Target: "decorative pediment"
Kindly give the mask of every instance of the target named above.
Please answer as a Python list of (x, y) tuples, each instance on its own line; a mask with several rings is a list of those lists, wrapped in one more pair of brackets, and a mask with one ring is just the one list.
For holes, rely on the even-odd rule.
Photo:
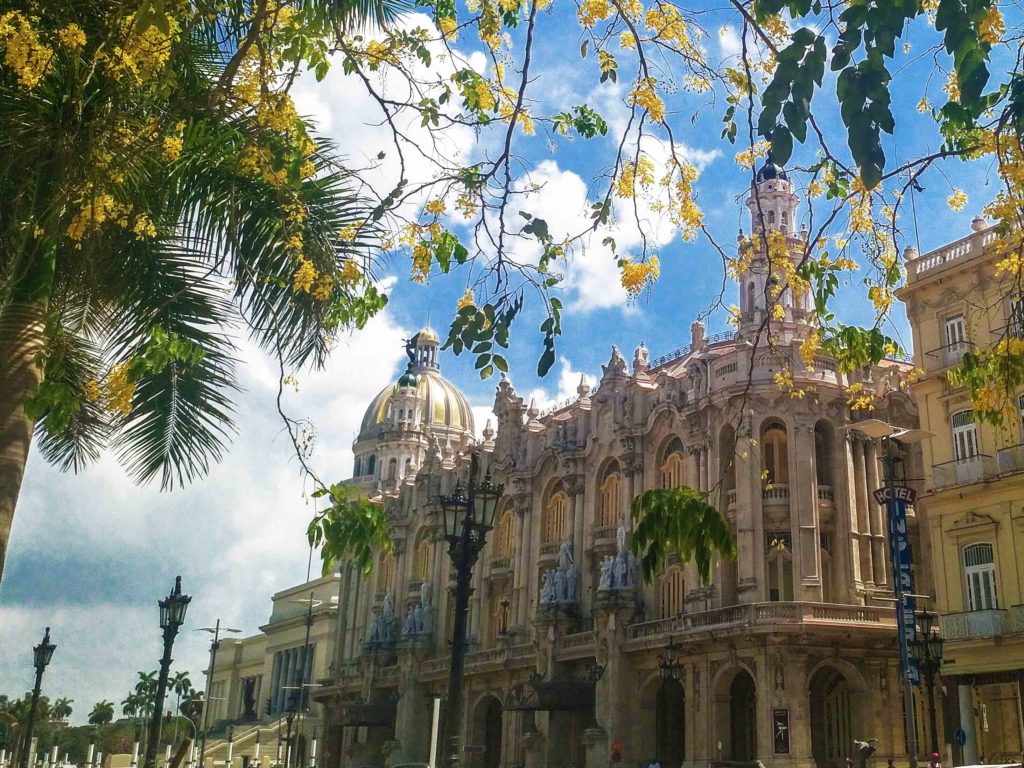
[(969, 510), (961, 517), (955, 518), (950, 526), (947, 530), (947, 533), (952, 533), (971, 530), (974, 530), (980, 527), (998, 527), (997, 521), (990, 515), (973, 510)]

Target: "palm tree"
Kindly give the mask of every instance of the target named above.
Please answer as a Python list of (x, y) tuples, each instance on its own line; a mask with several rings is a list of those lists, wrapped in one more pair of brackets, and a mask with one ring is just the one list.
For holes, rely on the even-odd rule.
[(71, 706), (73, 700), (61, 697), (55, 701), (51, 708), (51, 715), (54, 720), (59, 721), (64, 721), (69, 718), (73, 710)]
[[(33, 0), (12, 0), (7, 6), (54, 52), (36, 72), (7, 67), (0, 71), (0, 320), (0, 568), (2, 574), (14, 512), (34, 431), (44, 456), (64, 469), (80, 470), (109, 446), (137, 482), (158, 478), (165, 489), (203, 475), (220, 457), (231, 434), (236, 352), (229, 335), (238, 323), (284, 366), (322, 365), (338, 328), (363, 325), (386, 301), (372, 283), (370, 204), (363, 204), (329, 143), (313, 144), (308, 125), (291, 110), (286, 90), (290, 81), (255, 65), (283, 54), (287, 70), (323, 55), (318, 41), (362, 23), (390, 21), (402, 6), (402, 0), (295, 0), (293, 20), (304, 25), (297, 37), (240, 0), (222, 3), (208, 16), (208, 4), (187, 0), (168, 13), (164, 3), (126, 4), (109, 0), (73, 0), (41, 6)], [(111, 65), (108, 51), (138, 49), (130, 69)]]
[(122, 714), (127, 717), (138, 717), (143, 710), (144, 704), (144, 698), (136, 692), (132, 692), (122, 700), (121, 704), (122, 708)]
[(176, 695), (174, 740), (176, 743), (178, 730), (178, 721), (181, 714), (181, 702), (183, 697), (187, 697), (192, 691), (192, 684), (187, 672), (183, 671), (177, 671), (169, 678), (168, 682), (169, 690)]
[(113, 702), (106, 700), (101, 700), (94, 705), (88, 717), (88, 723), (92, 725), (104, 725), (109, 723), (113, 720), (114, 714), (114, 706)]

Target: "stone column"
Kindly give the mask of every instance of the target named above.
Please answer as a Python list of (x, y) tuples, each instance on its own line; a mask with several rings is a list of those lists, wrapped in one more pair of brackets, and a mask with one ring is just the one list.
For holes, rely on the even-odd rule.
[(530, 515), (532, 498), (526, 497), (517, 501), (515, 509), (523, 534), (520, 539), (519, 562), (517, 566), (520, 582), (520, 598), (518, 606), (517, 625), (524, 628), (528, 626), (529, 618), (529, 611), (533, 596), (532, 590), (531, 555), (534, 546), (535, 536), (537, 526), (532, 524), (534, 519), (540, 519)]
[(874, 586), (875, 581), (873, 564), (868, 506), (866, 495), (867, 484), (864, 451), (864, 440), (857, 436), (853, 436), (851, 445), (854, 469), (854, 491), (853, 498), (855, 503), (858, 534), (858, 545), (861, 574), (864, 583)]
[(736, 531), (738, 556), (736, 561), (737, 571), (737, 596), (740, 603), (758, 602), (759, 597), (758, 583), (762, 580), (763, 566), (763, 533), (760, 519), (760, 477), (759, 464), (756, 460), (757, 453), (749, 436), (739, 436), (737, 440), (735, 464), (736, 489)]
[(836, 554), (833, 572), (833, 584), (836, 602), (856, 602), (856, 592), (863, 588), (857, 539), (856, 508), (854, 493), (854, 472), (850, 436), (848, 432), (844, 437), (839, 438), (833, 464), (834, 527), (833, 550)]
[(710, 489), (709, 478), (709, 463), (708, 448), (705, 443), (699, 450), (700, 490), (706, 492)]
[(876, 585), (881, 587), (889, 584), (886, 551), (886, 528), (883, 507), (874, 500), (873, 491), (882, 486), (879, 477), (879, 466), (875, 445), (872, 441), (865, 443), (865, 464), (867, 484), (866, 497), (868, 503), (869, 521), (871, 532), (871, 544), (874, 578)]
[(607, 744), (618, 738), (623, 744), (622, 765), (631, 766), (641, 759), (649, 759), (650, 745), (637, 743), (631, 736), (637, 730), (632, 719), (638, 714), (635, 702), (636, 692), (636, 672), (631, 657), (622, 651), (627, 626), (637, 618), (637, 607), (625, 605), (617, 608), (597, 610), (595, 616), (597, 662), (605, 668), (596, 686), (595, 717), (596, 723), (607, 735)]
[(513, 569), (512, 579), (513, 603), (510, 619), (516, 626), (524, 626), (519, 619), (520, 607), (526, 599), (523, 584), (526, 575), (524, 570), (521, 566), (522, 558), (522, 552), (526, 545), (524, 541), (524, 517), (516, 512), (515, 526), (516, 533), (511, 562)]
[(790, 448), (790, 465), (791, 469), (790, 502), (791, 528), (794, 540), (795, 592), (796, 599), (815, 602), (821, 600), (821, 559), (819, 543), (819, 529), (814, 437), (813, 426), (810, 422), (794, 424), (794, 436)]

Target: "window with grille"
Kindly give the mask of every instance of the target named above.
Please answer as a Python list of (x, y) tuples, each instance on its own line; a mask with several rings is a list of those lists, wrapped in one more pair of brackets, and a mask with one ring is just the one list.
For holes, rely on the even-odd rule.
[(963, 551), (969, 610), (973, 611), (994, 609), (998, 608), (996, 577), (993, 546), (987, 543), (981, 543), (965, 547)]
[(426, 580), (431, 570), (432, 552), (432, 544), (428, 537), (424, 536), (417, 547), (414, 558), (413, 569), (413, 579), (420, 581)]
[(612, 527), (618, 524), (620, 517), (621, 480), (618, 471), (611, 471), (605, 478), (600, 488), (600, 501), (598, 525), (602, 527)]
[(683, 613), (685, 602), (685, 588), (684, 569), (679, 566), (673, 566), (668, 569), (662, 577), (659, 587), (659, 604), (660, 618), (667, 618)]
[(966, 341), (966, 335), (965, 322), (963, 314), (958, 314), (946, 318), (944, 326), (945, 334), (945, 344), (948, 349), (954, 351), (962, 347)]
[(674, 440), (660, 469), (661, 483), (663, 489), (672, 489), (681, 487), (684, 483), (685, 461), (681, 443), (676, 447), (678, 440)]
[(544, 511), (543, 539), (544, 543), (560, 542), (563, 537), (567, 504), (567, 498), (564, 492), (559, 491), (551, 497)]
[(768, 531), (766, 535), (767, 555), (766, 559), (767, 579), (767, 592), (769, 601), (793, 601), (792, 568), (792, 541), (791, 534), (787, 531)]
[(392, 590), (395, 572), (395, 561), (393, 553), (389, 552), (382, 558), (378, 579), (377, 593), (385, 593)]
[(1010, 335), (1020, 338), (1024, 336), (1024, 295), (1018, 295), (1010, 299), (1010, 303), (1008, 315), (1008, 330)]
[(767, 482), (773, 484), (780, 483), (784, 484), (789, 482), (788, 473), (788, 446), (786, 429), (784, 425), (775, 421), (762, 429), (762, 447), (764, 464), (763, 469), (767, 471)]
[(513, 547), (515, 527), (515, 513), (510, 509), (506, 509), (502, 515), (498, 526), (497, 553), (497, 557), (511, 557), (513, 553)]
[(977, 427), (973, 410), (965, 410), (954, 414), (951, 418), (951, 423), (953, 438), (955, 459), (961, 463), (979, 455)]

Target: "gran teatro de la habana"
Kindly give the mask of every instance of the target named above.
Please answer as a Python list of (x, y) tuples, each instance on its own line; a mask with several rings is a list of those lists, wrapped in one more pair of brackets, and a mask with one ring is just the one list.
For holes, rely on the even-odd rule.
[[(378, 559), (369, 575), (341, 570), (333, 645), (313, 696), (321, 730), (319, 764), (332, 768), (428, 762), (434, 701), (447, 696), (454, 577), (435, 500), (461, 477), (466, 482), (471, 448), (505, 489), (474, 573), (465, 682), (463, 764), (470, 768), (645, 766), (657, 758), (662, 768), (702, 768), (717, 761), (759, 761), (769, 768), (846, 768), (855, 740), (875, 740), (874, 764), (906, 765), (901, 682), (886, 515), (871, 493), (883, 483), (878, 443), (845, 427), (866, 417), (850, 411), (848, 387), (858, 383), (878, 396), (871, 416), (902, 428), (916, 426), (916, 410), (900, 383), (913, 366), (895, 359), (848, 375), (822, 355), (808, 371), (797, 350), (810, 331), (811, 297), (781, 293), (786, 317), (772, 323), (774, 346), (764, 338), (767, 263), (757, 254), (739, 283), (738, 327), (712, 337), (695, 321), (686, 347), (652, 361), (643, 345), (625, 354), (613, 347), (595, 387), (581, 381), (575, 398), (543, 413), (524, 400), (505, 375), (495, 389), (494, 416), (477, 440), (470, 406), (461, 393), (441, 376), (437, 334), (426, 328), (411, 341), (409, 369), (368, 406), (356, 443), (352, 483), (385, 500), (396, 546)], [(707, 491), (734, 529), (738, 556), (715, 564), (710, 585), (702, 586), (693, 566), (672, 561), (650, 584), (639, 578), (630, 546), (630, 500), (647, 489), (682, 485)], [(746, 203), (800, 253), (807, 232), (796, 230), (798, 198), (784, 170), (768, 163), (757, 175), (759, 203)], [(790, 368), (803, 398), (781, 389), (775, 375)], [(907, 478), (922, 477), (919, 455), (901, 456)], [(917, 518), (908, 510), (911, 544), (920, 553)], [(917, 590), (926, 592), (928, 576), (921, 567)]]

